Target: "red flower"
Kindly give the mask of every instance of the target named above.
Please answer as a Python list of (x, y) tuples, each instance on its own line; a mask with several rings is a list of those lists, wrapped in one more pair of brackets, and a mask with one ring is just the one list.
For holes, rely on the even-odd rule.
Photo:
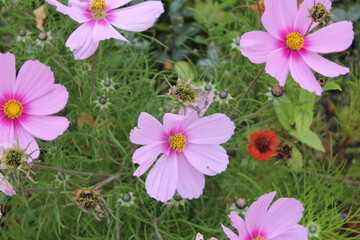
[(258, 160), (263, 160), (267, 161), (268, 160), (277, 154), (276, 152), (277, 146), (278, 148), (279, 143), (277, 135), (270, 130), (264, 131), (258, 130), (258, 131), (250, 134), (249, 139), (249, 143), (247, 146), (247, 150), (251, 155), (253, 157)]

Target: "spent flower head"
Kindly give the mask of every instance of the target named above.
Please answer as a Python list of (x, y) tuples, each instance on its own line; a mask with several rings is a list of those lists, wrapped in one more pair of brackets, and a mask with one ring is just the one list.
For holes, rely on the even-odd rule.
[(0, 145), (0, 169), (4, 169), (17, 168), (21, 166), (23, 164), (27, 162), (27, 158), (28, 158), (27, 154), (25, 153), (26, 149), (24, 148), (19, 148), (19, 147), (16, 141), (12, 145), (4, 144)]
[(95, 219), (100, 221), (101, 218), (105, 216), (107, 220), (108, 224), (109, 222), (109, 207), (108, 205), (101, 194), (99, 189), (89, 188), (81, 188), (83, 189), (78, 189), (74, 191), (75, 197), (74, 195), (73, 201), (78, 207), (80, 209), (84, 212), (93, 216)]
[(169, 96), (175, 100), (175, 103), (179, 104), (180, 106), (189, 107), (197, 107), (199, 101), (201, 101), (201, 97), (200, 99), (199, 94), (201, 92), (199, 88), (192, 84), (191, 85), (191, 80), (188, 80), (188, 81), (184, 83), (181, 79), (178, 79), (176, 84), (175, 86), (171, 86), (167, 95), (168, 96)]
[(331, 5), (331, 0), (317, 0), (312, 7), (308, 9), (310, 15), (308, 17), (312, 19), (314, 23), (321, 23), (325, 24), (325, 19), (330, 15)]

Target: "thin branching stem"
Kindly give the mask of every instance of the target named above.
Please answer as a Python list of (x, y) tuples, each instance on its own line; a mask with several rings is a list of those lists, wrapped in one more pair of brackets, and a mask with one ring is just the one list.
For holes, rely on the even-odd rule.
[(107, 176), (109, 177), (95, 185), (95, 189), (98, 189), (111, 182), (119, 178), (121, 174), (120, 172), (113, 175), (109, 176)]
[(242, 96), (239, 99), (237, 104), (233, 109), (230, 115), (230, 118), (233, 118), (236, 112), (241, 105), (242, 101), (241, 100), (245, 98), (250, 91), (254, 86), (256, 82), (260, 77), (264, 71), (265, 69), (265, 67), (263, 67), (258, 73), (255, 77), (250, 83), (249, 86)]
[[(336, 178), (333, 176), (326, 175), (326, 177), (330, 180), (338, 180), (345, 183), (353, 185), (360, 186), (360, 182), (353, 180), (346, 179), (342, 178)], [(310, 176), (316, 176), (316, 175), (313, 171), (307, 170), (306, 173), (307, 174)]]
[(41, 165), (36, 164), (32, 164), (31, 167), (37, 169), (49, 170), (50, 171), (60, 172), (73, 175), (89, 176), (105, 178), (111, 177), (113, 175), (105, 174), (101, 174), (89, 172), (82, 172), (71, 170), (69, 170), (57, 168)]
[(235, 120), (234, 121), (235, 123), (240, 122), (247, 119), (252, 118), (256, 116), (260, 113), (264, 111), (265, 110), (270, 107), (273, 102), (273, 100), (270, 101), (264, 106), (257, 111), (248, 115), (242, 117)]
[(54, 188), (31, 188), (33, 189), (28, 189), (16, 190), (16, 193), (28, 193), (33, 192), (48, 191), (53, 191), (62, 190), (64, 189)]
[(92, 56), (91, 74), (91, 90), (94, 97), (95, 97), (95, 68), (96, 58), (95, 60), (96, 51)]

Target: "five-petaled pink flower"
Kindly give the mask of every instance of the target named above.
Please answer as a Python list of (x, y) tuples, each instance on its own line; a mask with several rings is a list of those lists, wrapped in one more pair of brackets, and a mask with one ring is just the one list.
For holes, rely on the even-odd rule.
[[(13, 187), (9, 181), (0, 173), (0, 191), (4, 193), (9, 196), (15, 195), (16, 193), (14, 189), (13, 188)], [(1, 218), (1, 214), (0, 216)]]
[[(147, 113), (141, 113), (138, 120), (138, 128), (133, 129), (130, 134), (130, 138), (131, 142), (144, 146), (136, 150), (133, 156), (133, 162), (140, 165), (133, 175), (140, 176), (146, 172), (155, 161), (157, 161), (146, 178), (146, 189), (149, 195), (154, 198), (163, 202), (168, 201), (174, 195), (176, 190), (183, 198), (191, 199), (197, 198), (202, 194), (205, 184), (205, 178), (204, 174), (212, 176), (220, 173), (226, 169), (229, 162), (229, 158), (224, 148), (219, 145), (228, 141), (234, 133), (235, 125), (228, 117), (223, 114), (215, 114), (203, 117), (200, 117), (198, 112), (191, 109), (187, 109), (186, 114), (174, 114), (168, 113), (164, 115), (163, 125), (155, 118)], [(203, 102), (198, 105), (202, 115), (208, 106), (208, 105)], [(158, 160), (157, 157), (162, 154)], [(213, 98), (212, 94), (209, 98)]]
[(272, 192), (263, 195), (249, 207), (245, 215), (245, 221), (234, 212), (236, 211), (232, 211), (229, 216), (232, 226), (238, 231), (238, 235), (228, 228), (222, 225), (222, 227), (227, 236), (231, 240), (308, 240), (307, 229), (303, 226), (298, 224), (302, 217), (302, 213), (304, 209), (301, 202), (293, 198), (281, 198), (274, 202), (270, 208), (269, 207), (277, 192)]
[(20, 69), (16, 78), (16, 66), (15, 57), (12, 53), (0, 54), (0, 144), (13, 144), (16, 140), (20, 148), (27, 149), (25, 153), (30, 154), (29, 162), (38, 157), (40, 152), (39, 147), (33, 136), (46, 141), (53, 140), (63, 133), (69, 127), (69, 122), (65, 117), (55, 116), (48, 116), (58, 112), (64, 108), (67, 102), (68, 97), (68, 93), (65, 87), (58, 84), (54, 84), (54, 75), (50, 68), (39, 62), (30, 60), (24, 63)]
[(94, 54), (99, 44), (99, 41), (112, 38), (118, 39), (123, 41), (127, 41), (119, 32), (115, 30), (113, 26), (117, 27), (124, 30), (135, 32), (145, 31), (153, 25), (155, 21), (164, 11), (162, 3), (159, 1), (148, 1), (128, 7), (120, 9), (117, 8), (128, 3), (133, 0), (69, 0), (67, 7), (56, 0), (45, 0), (50, 4), (56, 6), (58, 11), (69, 16), (74, 20), (81, 24), (70, 36), (65, 45), (74, 53), (76, 60), (85, 59)]
[(319, 54), (343, 51), (349, 47), (353, 41), (354, 35), (352, 23), (348, 21), (344, 21), (331, 24), (315, 32), (308, 34), (318, 23), (313, 21), (309, 16), (309, 10), (316, 4), (324, 4), (325, 10), (331, 7), (331, 0), (304, 0), (298, 10), (297, 0), (265, 0), (265, 11), (262, 17), (262, 23), (267, 32), (261, 31), (253, 31), (246, 33), (241, 37), (240, 44), (241, 53), (253, 62), (258, 64), (267, 62), (265, 69), (268, 74), (277, 79), (280, 85), (284, 87), (289, 71), (295, 81), (299, 83), (301, 87), (311, 92), (321, 95), (322, 89), (311, 70), (311, 69), (327, 77), (335, 77), (349, 72), (349, 69), (326, 59)]

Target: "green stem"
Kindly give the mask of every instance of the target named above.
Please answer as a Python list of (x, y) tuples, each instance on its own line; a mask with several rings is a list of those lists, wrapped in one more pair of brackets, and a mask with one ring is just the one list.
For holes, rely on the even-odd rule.
[(68, 170), (57, 168), (41, 165), (33, 164), (32, 163), (31, 167), (36, 169), (40, 169), (52, 171), (65, 173), (73, 175), (88, 176), (98, 177), (105, 178), (111, 177), (111, 175), (107, 174), (100, 174), (89, 172), (81, 172), (72, 170)]
[(273, 100), (270, 101), (264, 106), (254, 113), (249, 114), (249, 115), (244, 116), (233, 121), (236, 122), (234, 123), (242, 121), (246, 119), (248, 119), (254, 117), (260, 113), (268, 108), (273, 102)]
[(264, 71), (265, 69), (265, 67), (264, 66), (250, 83), (249, 86), (245, 92), (239, 99), (237, 104), (233, 109), (230, 115), (230, 118), (233, 118), (236, 112), (241, 105), (241, 100), (245, 98), (250, 91), (254, 86), (256, 82), (260, 77)]

